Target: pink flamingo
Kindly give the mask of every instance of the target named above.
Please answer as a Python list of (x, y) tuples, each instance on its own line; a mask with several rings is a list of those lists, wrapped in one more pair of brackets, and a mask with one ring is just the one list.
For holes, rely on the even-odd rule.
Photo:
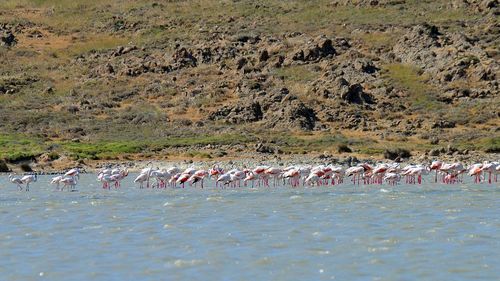
[[(139, 183), (140, 185), (140, 187), (138, 188), (143, 189), (144, 187), (144, 182), (150, 181), (149, 180), (149, 173), (141, 173), (134, 179), (134, 183)], [(104, 182), (106, 183), (107, 181), (106, 182), (105, 177), (110, 177), (105, 175), (103, 178)], [(103, 188), (105, 188), (104, 186)], [(106, 184), (105, 185), (107, 186)]]
[(479, 164), (473, 164), (469, 170), (469, 176), (474, 176), (474, 183), (480, 183), (481, 181), (483, 171), (482, 168), (483, 164), (477, 163)]
[(437, 184), (438, 178), (438, 172), (443, 164), (443, 162), (438, 160), (431, 162), (430, 170), (434, 170), (436, 171), (435, 176), (435, 181)]
[(243, 181), (244, 181), (246, 187), (247, 182), (250, 181), (252, 182), (252, 189), (254, 186), (254, 181), (258, 179), (256, 175), (251, 171), (247, 171), (246, 174), (246, 176)]
[[(178, 178), (176, 181), (176, 183), (182, 184), (182, 188), (185, 188), (185, 182), (187, 182), (191, 176), (191, 174), (189, 173), (182, 173)], [(194, 175), (194, 172), (193, 173)]]
[(63, 178), (59, 182), (63, 184), (63, 188), (62, 186), (61, 190), (64, 190), (65, 187), (68, 187), (68, 190), (73, 191), (74, 191), (77, 184), (77, 180), (73, 177), (72, 176), (68, 176)]
[(496, 175), (495, 176), (495, 182), (497, 182), (497, 173), (499, 165), (497, 162), (493, 162), (489, 163), (488, 162), (484, 162), (481, 168), (481, 171), (484, 172), (488, 172), (489, 176), (488, 177), (488, 183), (492, 184), (492, 174)]
[(300, 172), (299, 170), (294, 168), (295, 169), (286, 170), (288, 171), (284, 172), (283, 177), (285, 179), (289, 179), (289, 181), (292, 187), (297, 187), (300, 183)]
[(110, 180), (115, 183), (114, 185), (116, 189), (117, 188), (121, 186), (121, 182), (124, 178), (128, 176), (128, 170), (121, 170), (117, 173), (115, 173), (109, 176)]
[(267, 169), (263, 172), (268, 176), (273, 178), (273, 185), (276, 186), (276, 184), (277, 180), (282, 173), (283, 171), (281, 169), (273, 167), (271, 167)]
[(305, 184), (309, 185), (313, 185), (316, 184), (317, 186), (321, 185), (320, 176), (316, 173), (311, 172), (311, 173), (305, 180)]
[(59, 190), (60, 183), (63, 178), (63, 176), (55, 176), (57, 177), (53, 177), (51, 180), (50, 184), (55, 185), (56, 185), (56, 190)]
[(208, 174), (208, 172), (204, 170), (197, 170), (193, 175), (192, 174), (188, 180), (188, 181), (191, 185), (194, 184), (196, 185), (197, 182), (201, 182), (201, 188), (205, 187), (204, 186), (204, 179)]
[(216, 181), (216, 188), (218, 184), (217, 178), (224, 173), (223, 169), (218, 166), (220, 165), (216, 164), (212, 166), (212, 167), (209, 171), (209, 176)]
[(352, 176), (353, 185), (354, 184), (356, 184), (356, 179), (358, 183), (359, 186), (361, 178), (361, 177), (365, 170), (364, 167), (360, 166), (353, 166), (355, 167), (350, 167), (346, 169), (346, 176), (348, 177)]
[(79, 180), (79, 176), (80, 172), (78, 168), (74, 168), (72, 169), (71, 169), (64, 174), (65, 179), (67, 177), (78, 178)]
[(382, 184), (384, 176), (386, 172), (389, 168), (389, 165), (384, 163), (384, 164), (377, 165), (374, 169), (373, 168), (372, 175), (373, 183)]
[(383, 179), (385, 181), (390, 185), (396, 185), (400, 180), (401, 176), (398, 174), (393, 172), (390, 172), (386, 173)]
[(259, 187), (260, 186), (260, 182), (263, 181), (263, 184), (266, 184), (267, 176), (265, 175), (265, 171), (271, 167), (268, 166), (257, 166), (252, 172), (259, 178), (258, 183)]

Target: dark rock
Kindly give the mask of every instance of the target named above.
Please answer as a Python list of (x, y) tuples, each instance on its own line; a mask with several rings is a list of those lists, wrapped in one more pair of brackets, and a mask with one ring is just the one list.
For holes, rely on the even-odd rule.
[(377, 72), (379, 69), (375, 66), (371, 60), (364, 58), (366, 59), (359, 59), (355, 60), (354, 64), (354, 68), (359, 71), (371, 74)]
[(224, 120), (229, 123), (233, 124), (237, 124), (253, 122), (257, 121), (262, 120), (263, 116), (262, 108), (258, 102), (253, 102), (248, 106), (237, 106), (231, 107), (227, 106), (220, 109), (216, 111), (209, 115), (208, 120)]
[(271, 147), (262, 143), (258, 143), (257, 145), (256, 143), (255, 150), (256, 152), (265, 153), (273, 153), (274, 151)]
[(304, 57), (304, 52), (305, 51), (301, 50), (297, 52), (292, 56), (292, 60), (297, 61), (304, 61), (305, 55)]
[(75, 114), (79, 111), (79, 107), (74, 105), (69, 105), (71, 106), (66, 106), (65, 109), (69, 112), (73, 114)]
[(239, 70), (243, 68), (247, 63), (247, 59), (243, 57), (242, 56), (239, 60), (238, 58), (237, 65), (237, 69)]
[(17, 45), (17, 40), (13, 33), (9, 32), (5, 32), (4, 34), (0, 36), (0, 45), (3, 45), (9, 47), (14, 46), (16, 43)]
[(456, 124), (452, 121), (443, 120), (439, 120), (432, 124), (432, 128), (454, 128)]
[(435, 137), (431, 139), (430, 144), (435, 145), (437, 145), (439, 142), (439, 138)]
[(259, 55), (259, 60), (260, 62), (264, 62), (268, 60), (270, 58), (269, 54), (267, 50), (263, 50)]
[(351, 153), (352, 151), (352, 149), (345, 144), (341, 144), (339, 145), (338, 146), (338, 153)]
[(280, 55), (276, 57), (276, 61), (274, 63), (274, 67), (279, 68), (282, 66), (285, 60), (285, 57), (281, 55)]
[(318, 119), (314, 110), (301, 102), (297, 100), (293, 100), (290, 104), (284, 107), (281, 107), (281, 110), (276, 111), (270, 114), (271, 115), (268, 120), (268, 122), (272, 127), (291, 128), (295, 127), (304, 130), (313, 130)]
[(31, 172), (33, 171), (30, 165), (28, 164), (30, 163), (23, 163), (21, 164), (20, 165), (20, 169), (24, 172)]
[(328, 39), (323, 39), (320, 43), (313, 46), (304, 50), (300, 50), (293, 55), (292, 59), (298, 61), (303, 61), (314, 62), (324, 58), (336, 55), (336, 52), (333, 46), (332, 40)]
[(458, 150), (450, 144), (446, 147), (448, 148), (446, 149), (448, 154), (452, 154)]
[(86, 134), (84, 129), (80, 127), (72, 127), (64, 130), (64, 132), (69, 134), (73, 136), (85, 136)]
[(257, 43), (262, 39), (258, 36), (242, 35), (241, 35), (236, 38), (237, 43), (238, 42), (254, 44)]
[(349, 103), (362, 104), (366, 103), (367, 104), (373, 104), (374, 102), (373, 97), (369, 94), (368, 94), (363, 91), (363, 87), (359, 84), (352, 84), (354, 85), (350, 85), (347, 92), (341, 94), (341, 98)]
[(197, 65), (197, 60), (194, 56), (191, 51), (185, 48), (181, 48), (177, 50), (176, 51), (173, 56), (173, 61), (176, 65), (177, 63), (177, 68), (190, 67), (196, 67)]
[(8, 167), (6, 162), (4, 160), (0, 159), (0, 172), (10, 172), (10, 171), (9, 167)]
[(30, 31), (27, 35), (27, 37), (31, 38), (35, 38), (38, 39), (43, 37), (43, 34), (38, 30), (34, 30)]
[(385, 150), (384, 154), (384, 158), (392, 160), (407, 158), (410, 158), (411, 156), (411, 152), (405, 149), (398, 148), (396, 149), (389, 149)]

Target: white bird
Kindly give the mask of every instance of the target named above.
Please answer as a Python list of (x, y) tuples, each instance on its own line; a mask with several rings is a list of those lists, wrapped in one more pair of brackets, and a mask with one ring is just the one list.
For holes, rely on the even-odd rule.
[(17, 187), (21, 190), (22, 190), (22, 186), (21, 186), (23, 183), (21, 179), (22, 178), (16, 177), (14, 177), (11, 173), (9, 176), (9, 181), (14, 184), (16, 184)]
[(223, 174), (217, 179), (217, 182), (219, 182), (223, 183), (223, 186), (228, 184), (231, 183), (231, 174), (227, 173)]
[(30, 183), (38, 181), (37, 180), (37, 174), (33, 174), (31, 175), (27, 175), (22, 177), (21, 179), (22, 183), (26, 185), (25, 190), (28, 191), (29, 191), (29, 187)]
[(79, 180), (79, 175), (80, 173), (78, 168), (75, 168), (71, 169), (63, 175), (65, 176), (63, 177), (77, 177)]
[(55, 176), (57, 177), (53, 177), (51, 180), (50, 184), (56, 185), (56, 189), (59, 190), (59, 187), (61, 180), (65, 177), (61, 176)]
[(138, 175), (134, 181), (134, 183), (140, 183), (140, 187), (141, 189), (144, 188), (144, 182), (149, 180), (149, 174), (147, 173), (142, 173)]
[(68, 190), (73, 191), (74, 191), (77, 184), (77, 180), (73, 177), (65, 177), (60, 180), (61, 181), (59, 182), (63, 184), (63, 188), (62, 186), (61, 190), (64, 190), (65, 187), (68, 187)]

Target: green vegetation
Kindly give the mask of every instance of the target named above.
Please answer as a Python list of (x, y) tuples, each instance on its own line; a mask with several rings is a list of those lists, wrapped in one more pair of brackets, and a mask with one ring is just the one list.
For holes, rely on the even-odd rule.
[(35, 138), (19, 135), (0, 135), (0, 159), (4, 159), (8, 162), (16, 162), (18, 161), (32, 159), (42, 154), (45, 149), (44, 143), (40, 140)]
[(303, 82), (309, 82), (314, 80), (318, 78), (319, 74), (315, 72), (312, 71), (309, 66), (305, 65), (297, 65), (295, 66), (291, 66), (280, 68), (276, 70), (275, 75), (279, 77), (283, 77), (285, 81), (305, 83)]
[[(254, 137), (234, 134), (223, 134), (225, 135), (182, 137), (172, 137), (166, 138), (156, 141), (151, 140), (137, 141), (124, 140), (120, 141), (108, 141), (102, 140), (94, 142), (72, 142), (44, 141), (19, 135), (0, 135), (0, 159), (4, 159), (9, 162), (16, 162), (21, 160), (30, 159), (40, 155), (50, 146), (58, 147), (58, 152), (53, 151), (48, 154), (49, 159), (54, 160), (58, 159), (61, 153), (67, 154), (74, 159), (89, 159), (93, 160), (104, 159), (117, 159), (121, 156), (140, 153), (157, 152), (165, 149), (183, 147), (190, 147), (212, 145), (228, 145), (245, 144), (255, 140)], [(210, 154), (193, 150), (188, 152), (188, 154), (202, 158), (211, 158)]]
[(483, 149), (485, 152), (490, 153), (500, 153), (500, 137), (495, 137), (491, 138), (486, 138), (482, 139), (479, 143), (479, 147)]
[(422, 74), (422, 70), (414, 66), (405, 64), (388, 64), (390, 65), (385, 65), (386, 77), (396, 85), (404, 89), (408, 92), (410, 101), (414, 109), (427, 112), (430, 110), (439, 110), (442, 106), (436, 99), (433, 93), (435, 90), (426, 82), (430, 79), (426, 74)]

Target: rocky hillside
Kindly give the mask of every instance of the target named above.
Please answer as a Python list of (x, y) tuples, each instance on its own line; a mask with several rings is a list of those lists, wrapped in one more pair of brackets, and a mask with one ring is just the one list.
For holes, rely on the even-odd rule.
[(109, 0), (95, 1), (73, 0), (7, 0), (0, 2), (0, 96), (1, 156), (11, 162), (33, 158), (112, 159), (124, 157), (147, 157), (158, 154), (197, 157), (221, 157), (233, 152), (257, 150), (279, 153), (336, 152), (345, 145), (355, 154), (382, 157), (384, 150), (398, 147), (421, 153), (439, 154), (441, 147), (451, 145), (459, 155), (474, 150), (497, 154), (500, 148), (499, 39), (498, 0), (415, 1), (411, 0), (255, 1), (189, 1)]

